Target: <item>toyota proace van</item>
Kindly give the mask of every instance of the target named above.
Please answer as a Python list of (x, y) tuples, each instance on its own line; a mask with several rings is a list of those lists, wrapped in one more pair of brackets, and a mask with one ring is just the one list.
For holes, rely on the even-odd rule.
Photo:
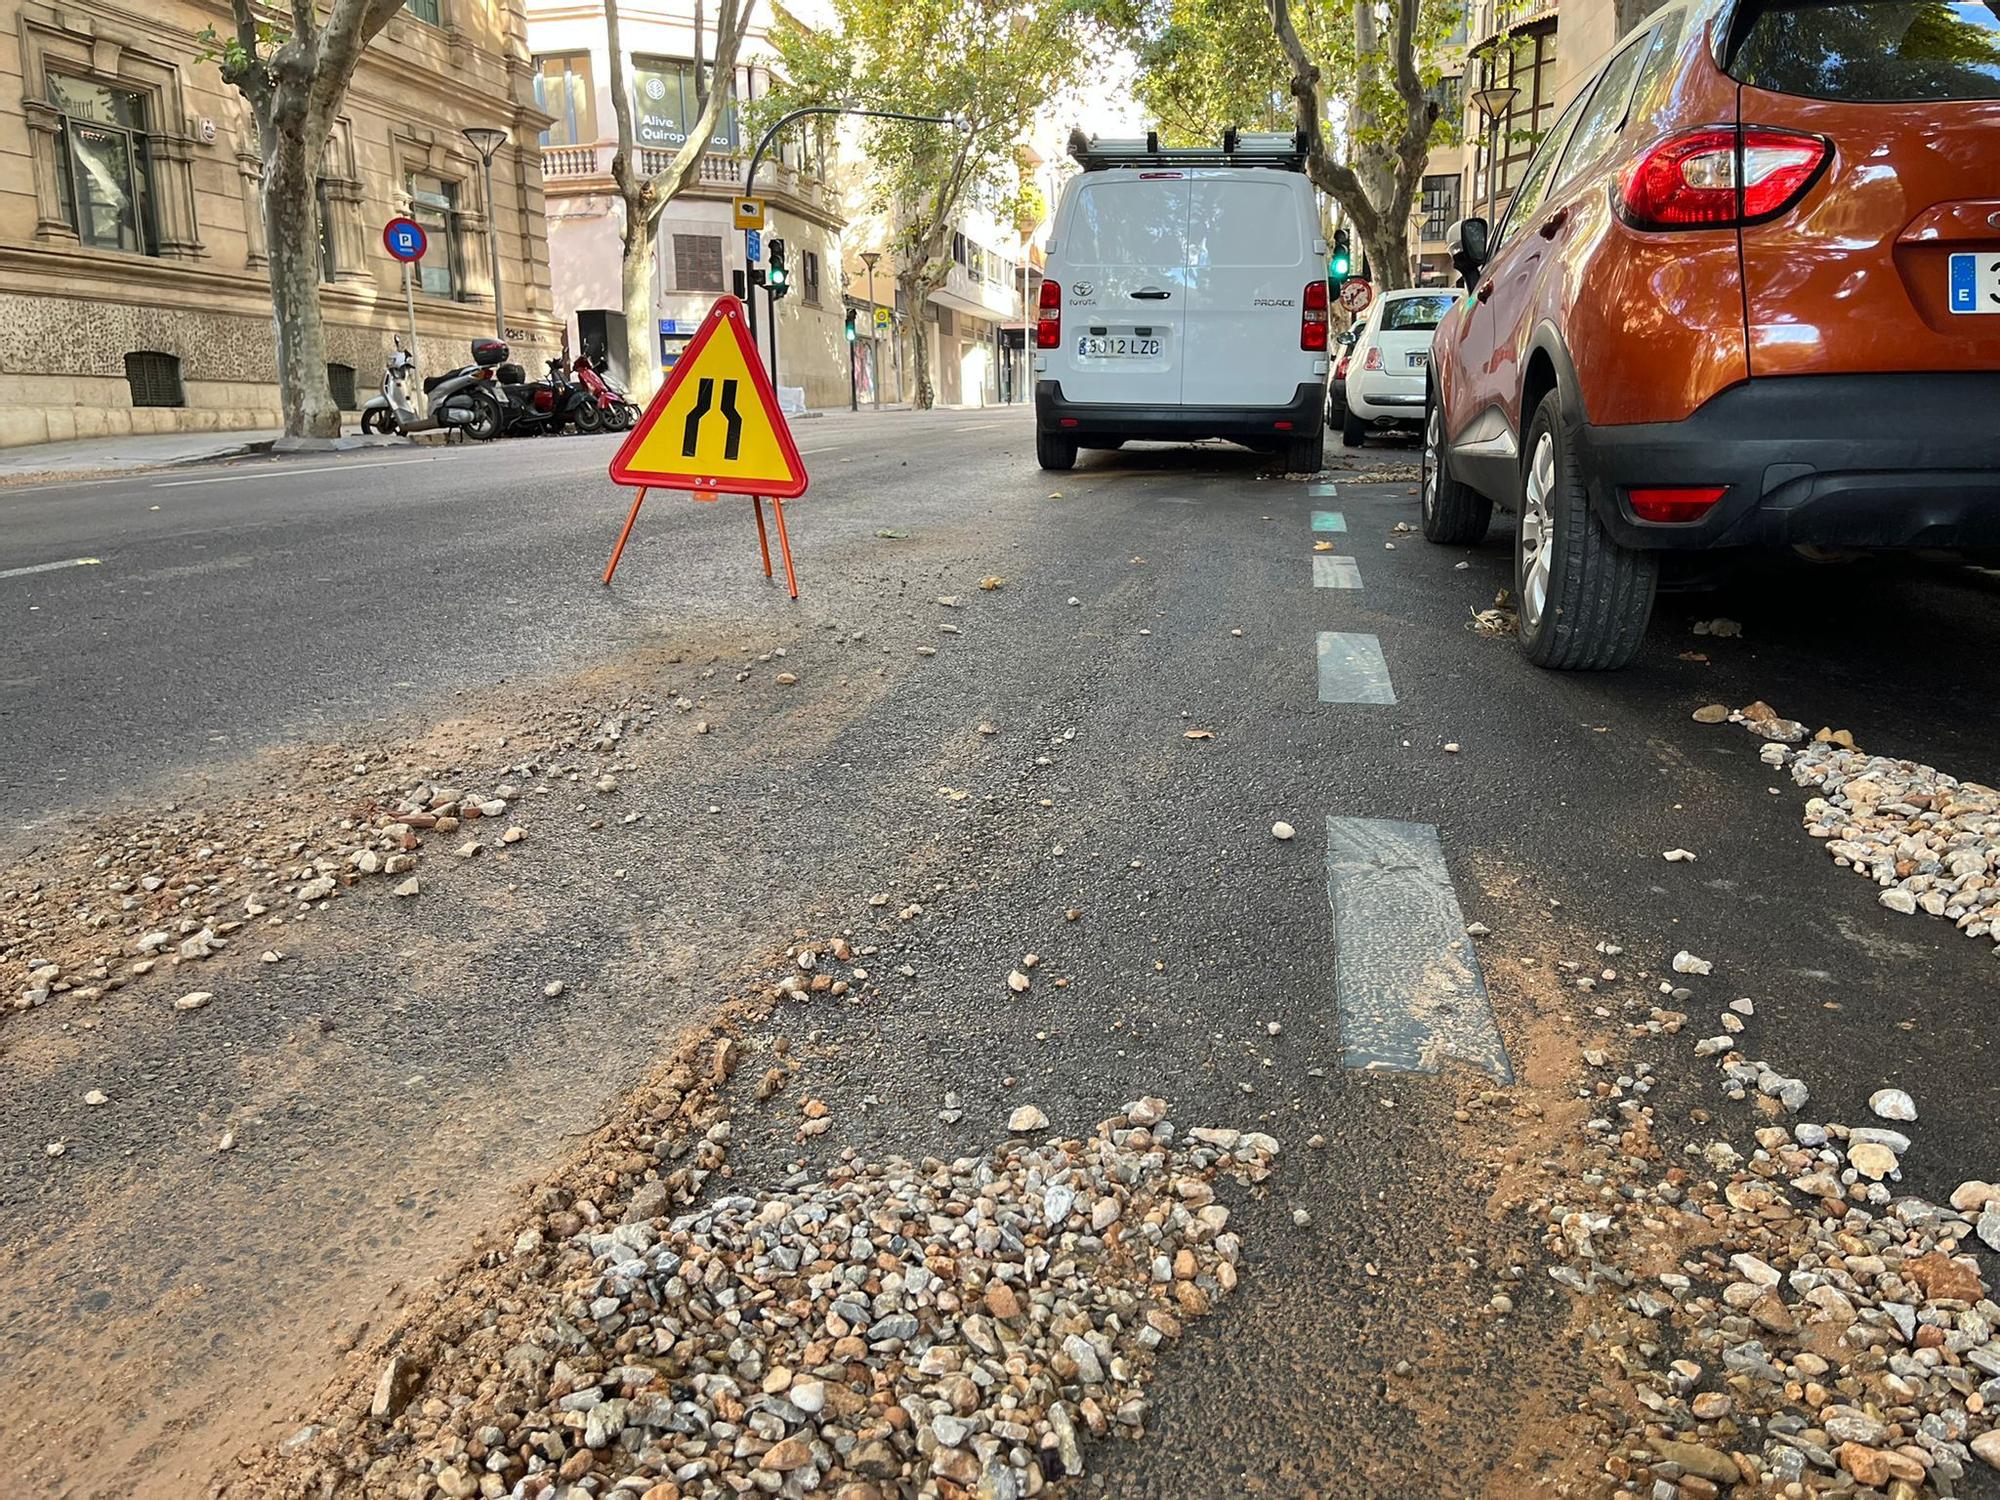
[(1288, 471), (1315, 472), (1322, 466), (1329, 335), (1326, 245), (1297, 137), (1229, 133), (1220, 149), (1160, 149), (1156, 135), (1129, 141), (1071, 139), (1070, 152), (1085, 169), (1066, 184), (1056, 211), (1034, 333), (1038, 460), (1044, 469), (1070, 469), (1080, 448), (1115, 448), (1127, 440), (1229, 439), (1259, 451), (1283, 454)]

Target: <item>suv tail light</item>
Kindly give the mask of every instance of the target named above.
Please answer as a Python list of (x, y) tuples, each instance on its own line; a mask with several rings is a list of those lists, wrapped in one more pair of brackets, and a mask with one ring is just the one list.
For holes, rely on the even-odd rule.
[(1380, 347), (1371, 345), (1367, 353), (1364, 363), (1364, 371), (1382, 371), (1384, 367), (1383, 359)]
[(1058, 283), (1045, 279), (1041, 284), (1038, 300), (1038, 318), (1035, 331), (1035, 344), (1038, 349), (1051, 349), (1059, 347), (1061, 342), (1061, 301), (1062, 289)]
[(1639, 520), (1660, 523), (1685, 523), (1698, 520), (1709, 512), (1726, 494), (1726, 486), (1701, 486), (1697, 487), (1632, 487), (1625, 492), (1634, 513)]
[(1329, 348), (1328, 287), (1325, 279), (1315, 279), (1305, 286), (1301, 301), (1300, 349), (1324, 353)]
[(1733, 227), (1771, 217), (1796, 203), (1830, 156), (1830, 144), (1822, 137), (1766, 127), (1748, 126), (1733, 128), (1706, 128), (1681, 133), (1657, 143), (1623, 172), (1618, 189), (1618, 203), (1624, 219), (1638, 229)]

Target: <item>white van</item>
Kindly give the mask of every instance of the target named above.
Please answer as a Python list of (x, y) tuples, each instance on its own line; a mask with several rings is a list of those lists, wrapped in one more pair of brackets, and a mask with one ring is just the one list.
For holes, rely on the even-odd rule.
[(1085, 170), (1066, 184), (1056, 211), (1034, 333), (1038, 460), (1044, 469), (1069, 469), (1080, 448), (1115, 448), (1126, 440), (1223, 438), (1284, 456), (1287, 471), (1314, 472), (1322, 467), (1328, 356), (1327, 249), (1298, 137), (1227, 133), (1221, 149), (1161, 149), (1154, 134), (1140, 141), (1071, 140), (1070, 150)]

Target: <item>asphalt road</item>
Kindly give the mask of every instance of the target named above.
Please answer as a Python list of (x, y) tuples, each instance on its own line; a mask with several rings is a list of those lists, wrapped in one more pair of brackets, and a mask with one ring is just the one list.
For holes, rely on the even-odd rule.
[[(1600, 1018), (1555, 967), (1611, 941), (1656, 974), (1679, 947), (1704, 954), (1732, 994), (1755, 995), (1760, 1054), (1809, 1080), (1825, 1118), (1858, 1118), (1871, 1089), (1906, 1086), (1924, 1110), (1912, 1185), (1933, 1195), (1994, 1170), (1991, 952), (1940, 922), (1892, 915), (1799, 830), (1800, 792), (1758, 764), (1756, 739), (1688, 719), (1702, 703), (1753, 701), (1990, 785), (2000, 778), (2000, 703), (1981, 688), (2000, 636), (1994, 579), (1956, 566), (1765, 568), (1712, 593), (1664, 597), (1641, 661), (1618, 676), (1547, 675), (1467, 625), (1509, 579), (1506, 521), (1483, 548), (1441, 550), (1391, 528), (1417, 517), (1412, 484), (1341, 476), (1328, 497), (1221, 446), (1088, 455), (1071, 475), (1039, 474), (1019, 413), (943, 413), (802, 423), (815, 490), (792, 509), (804, 596), (795, 607), (760, 577), (748, 518), (669, 496), (650, 503), (612, 591), (596, 583), (624, 506), (601, 477), (609, 440), (572, 440), (318, 464), (242, 465), (0, 495), (0, 605), (14, 622), (0, 684), (0, 818), (23, 859), (89, 818), (191, 797), (253, 794), (280, 747), (424, 732), (445, 721), (645, 694), (709, 694), (714, 734), (637, 736), (618, 806), (645, 819), (600, 830), (553, 804), (513, 865), (485, 864), (416, 903), (352, 899), (287, 939), (297, 962), (214, 961), (202, 1028), (176, 1027), (141, 986), (108, 1000), (93, 1030), (49, 1006), (0, 1028), (11, 1084), (0, 1098), (0, 1473), (27, 1494), (188, 1493), (242, 1443), (280, 1435), (341, 1358), (329, 1328), (351, 1330), (460, 1249), (748, 965), (799, 928), (853, 931), (911, 970), (874, 1006), (819, 1011), (798, 1055), (839, 1126), (802, 1149), (776, 1115), (739, 1124), (738, 1179), (855, 1149), (951, 1155), (978, 1148), (1022, 1100), (1080, 1131), (1141, 1092), (1171, 1096), (1178, 1118), (1269, 1128), (1286, 1143), (1275, 1189), (1242, 1207), (1243, 1289), (1166, 1360), (1147, 1439), (1093, 1448), (1094, 1484), (1115, 1495), (1478, 1495), (1533, 1456), (1531, 1416), (1584, 1378), (1564, 1344), (1564, 1303), (1538, 1290), (1504, 1323), (1481, 1317), (1494, 1265), (1534, 1261), (1532, 1226), (1492, 1214), (1480, 1168), (1507, 1148), (1507, 1128), (1454, 1119), (1485, 1076), (1344, 1070), (1326, 819), (1396, 820), (1435, 827), (1459, 909), (1492, 932), (1480, 951), (1497, 1034), (1521, 1086), (1558, 1099)], [(1395, 702), (1321, 702), (1317, 636), (1374, 636)], [(1710, 1066), (1663, 1045), (1661, 1097), (1678, 1119), (1718, 1104)], [(1354, 559), (1360, 588), (1314, 587), (1315, 539)], [(1030, 951), (1048, 980), (1016, 1000), (1000, 981)], [(1695, 637), (1694, 621), (1738, 619), (1742, 639)], [(211, 1148), (222, 1120), (251, 1121), (226, 1157)], [(7, 577), (7, 570), (84, 557), (97, 564)]]

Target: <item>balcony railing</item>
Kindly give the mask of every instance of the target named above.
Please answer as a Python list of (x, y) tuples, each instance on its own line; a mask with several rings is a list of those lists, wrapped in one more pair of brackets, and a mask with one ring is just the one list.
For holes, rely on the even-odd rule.
[[(543, 177), (549, 183), (595, 178), (609, 179), (616, 146), (612, 141), (586, 145), (552, 145), (542, 149)], [(834, 207), (834, 195), (824, 182), (768, 157), (760, 166), (757, 188), (760, 194), (788, 197), (829, 211)], [(702, 156), (694, 185), (721, 194), (733, 194), (741, 188), (748, 161), (733, 154), (712, 152)], [(640, 169), (649, 175), (663, 170), (672, 162), (672, 152), (644, 147), (639, 149)]]
[(1480, 0), (1474, 11), (1472, 47), (1476, 49), (1498, 35), (1504, 34), (1529, 23), (1559, 16), (1559, 0)]

